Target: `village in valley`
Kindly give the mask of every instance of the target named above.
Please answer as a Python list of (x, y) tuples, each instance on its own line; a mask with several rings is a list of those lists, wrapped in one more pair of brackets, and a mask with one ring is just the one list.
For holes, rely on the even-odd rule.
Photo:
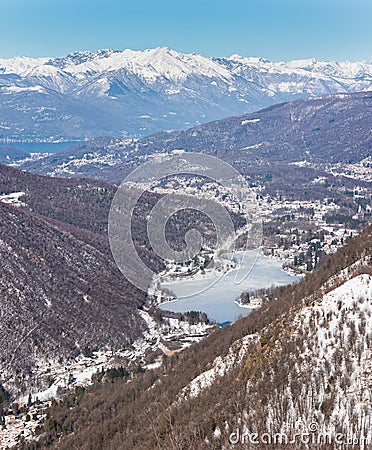
[[(148, 330), (142, 339), (128, 344), (127, 348), (118, 351), (106, 350), (90, 350), (73, 361), (40, 361), (29, 375), (40, 388), (35, 390), (35, 386), (18, 399), (12, 398), (10, 404), (3, 410), (0, 426), (0, 450), (15, 447), (23, 440), (34, 439), (47, 419), (47, 410), (52, 401), (58, 401), (67, 390), (85, 389), (94, 381), (105, 379), (110, 370), (117, 370), (121, 367), (128, 378), (135, 376), (136, 372), (159, 367), (165, 357), (208, 335), (216, 325), (208, 323), (207, 318), (196, 315), (185, 317), (168, 317), (157, 309), (158, 304), (174, 299), (171, 293), (155, 289), (148, 293), (153, 300), (150, 310), (140, 312), (147, 325)], [(293, 200), (268, 195), (261, 186), (247, 187), (247, 195), (255, 199), (255, 206), (262, 218), (263, 231), (261, 251), (268, 257), (277, 258), (283, 262), (283, 270), (296, 275), (303, 275), (315, 268), (323, 255), (333, 253), (350, 239), (371, 216), (370, 195), (367, 189), (359, 187), (348, 194), (357, 207), (345, 218), (345, 209), (336, 199), (326, 198), (317, 201)], [(185, 263), (177, 264), (169, 262), (161, 274), (161, 279), (176, 281), (182, 278), (211, 276), (211, 272), (226, 272), (236, 267), (236, 263), (230, 258), (219, 258), (207, 244), (197, 257)], [(180, 189), (190, 195), (196, 194), (205, 198), (219, 197), (220, 202), (226, 207), (238, 214), (239, 210), (235, 201), (217, 183), (200, 184), (200, 180), (188, 181), (177, 179), (153, 190), (158, 194), (165, 195)], [(262, 298), (256, 294), (235, 300), (239, 306), (254, 309), (262, 305)], [(26, 206), (22, 201), (23, 191), (0, 196), (0, 201), (19, 207)], [(354, 172), (364, 179), (366, 173), (359, 167), (348, 168), (350, 177)]]
[(163, 316), (158, 313), (155, 319), (144, 309), (140, 314), (146, 323), (148, 329), (142, 338), (128, 344), (128, 348), (119, 350), (96, 350), (86, 349), (84, 353), (73, 361), (39, 361), (30, 376), (40, 387), (38, 391), (34, 386), (30, 392), (11, 400), (10, 404), (5, 408), (0, 394), (0, 408), (3, 407), (2, 414), (0, 409), (0, 450), (18, 447), (19, 442), (37, 438), (42, 426), (48, 418), (47, 411), (53, 401), (59, 401), (67, 391), (82, 392), (94, 382), (111, 382), (116, 378), (125, 378), (129, 380), (145, 370), (149, 370), (159, 367), (166, 357), (204, 338), (215, 328), (215, 324), (209, 324), (207, 320), (203, 322), (194, 315), (185, 315), (180, 318)]

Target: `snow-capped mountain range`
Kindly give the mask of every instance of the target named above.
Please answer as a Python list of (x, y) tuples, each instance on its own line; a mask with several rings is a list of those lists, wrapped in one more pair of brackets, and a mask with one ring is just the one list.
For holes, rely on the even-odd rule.
[(80, 139), (110, 134), (120, 136), (139, 136), (162, 130), (186, 128), (192, 125), (234, 115), (252, 112), (279, 102), (284, 102), (299, 98), (335, 93), (348, 93), (372, 89), (372, 62), (325, 62), (312, 59), (287, 62), (273, 62), (260, 58), (247, 58), (237, 55), (226, 58), (213, 58), (195, 54), (184, 54), (166, 47), (142, 51), (126, 50), (122, 51), (102, 50), (95, 52), (81, 51), (70, 54), (63, 58), (32, 58), (20, 57), (9, 59), (0, 59), (0, 138), (3, 142), (8, 140), (34, 140)]

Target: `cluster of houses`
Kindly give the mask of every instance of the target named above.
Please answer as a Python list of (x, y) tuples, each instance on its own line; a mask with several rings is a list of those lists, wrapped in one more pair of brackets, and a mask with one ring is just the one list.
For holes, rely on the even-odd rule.
[[(47, 389), (20, 397), (10, 405), (10, 409), (5, 412), (0, 425), (0, 450), (15, 448), (22, 439), (29, 440), (34, 439), (45, 420), (47, 411), (52, 399), (62, 398), (64, 390), (86, 387), (92, 383), (94, 376), (105, 370), (122, 365), (129, 367), (135, 367), (139, 364), (145, 369), (157, 368), (161, 364), (162, 358), (150, 360), (148, 355), (149, 351), (159, 350), (167, 356), (179, 348), (185, 347), (195, 341), (199, 341), (209, 333), (213, 327), (203, 323), (192, 324), (173, 318), (164, 317), (160, 323), (156, 322), (146, 311), (140, 311), (141, 315), (148, 325), (148, 329), (143, 336), (124, 349), (116, 351), (106, 350), (90, 352), (88, 356), (81, 355), (74, 361), (69, 362), (47, 361), (40, 361), (39, 365), (33, 369), (33, 375), (38, 379), (50, 380), (50, 385)], [(169, 341), (171, 350), (167, 346)]]
[(338, 248), (346, 243), (352, 236), (357, 234), (358, 230), (348, 227), (341, 223), (329, 223), (328, 216), (338, 210), (339, 206), (326, 198), (323, 202), (274, 200), (266, 197), (260, 200), (260, 208), (268, 223), (275, 223), (276, 231), (269, 236), (263, 250), (266, 255), (275, 257), (282, 260), (284, 269), (291, 273), (296, 274), (306, 273), (314, 268), (322, 254), (328, 254), (336, 252)]
[(2, 425), (0, 425), (0, 449), (3, 450), (14, 448), (16, 448), (22, 440), (29, 440), (34, 438), (37, 434), (38, 430), (45, 421), (47, 408), (51, 405), (51, 401), (47, 401), (32, 405), (26, 404), (21, 404), (13, 405), (12, 409), (5, 412), (2, 418)]

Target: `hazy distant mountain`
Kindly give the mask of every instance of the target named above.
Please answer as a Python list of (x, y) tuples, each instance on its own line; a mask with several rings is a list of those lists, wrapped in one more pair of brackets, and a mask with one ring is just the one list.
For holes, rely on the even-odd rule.
[(196, 54), (184, 54), (165, 47), (142, 51), (126, 50), (122, 51), (102, 50), (95, 52), (75, 52), (63, 58), (26, 58), (0, 59), (0, 139), (74, 139), (89, 138), (101, 135), (138, 136), (161, 130), (178, 129), (233, 115), (239, 115), (257, 110), (276, 103), (305, 97), (323, 95), (331, 93), (348, 93), (372, 89), (372, 64), (368, 62), (325, 62), (313, 60), (305, 60), (286, 62), (271, 62), (261, 58), (246, 58), (236, 55), (226, 58), (211, 58)]
[(11, 162), (15, 162), (20, 160), (24, 160), (25, 158), (29, 157), (29, 154), (25, 151), (21, 149), (11, 147), (1, 146), (0, 147), (0, 164), (8, 164)]
[(351, 189), (355, 186), (371, 186), (362, 180), (335, 176), (333, 168), (339, 165), (368, 163), (372, 146), (371, 128), (372, 116), (371, 110), (372, 100), (371, 92), (333, 95), (316, 98), (304, 99), (271, 107), (252, 114), (237, 116), (201, 125), (184, 131), (162, 132), (139, 139), (100, 138), (89, 141), (59, 153), (31, 162), (26, 162), (20, 167), (30, 171), (53, 176), (66, 176), (93, 177), (120, 184), (127, 173), (156, 153), (171, 153), (175, 150), (208, 153), (228, 161), (254, 182), (264, 183), (269, 193), (281, 193), (292, 198), (315, 199), (326, 197), (336, 198), (344, 195), (345, 188)]

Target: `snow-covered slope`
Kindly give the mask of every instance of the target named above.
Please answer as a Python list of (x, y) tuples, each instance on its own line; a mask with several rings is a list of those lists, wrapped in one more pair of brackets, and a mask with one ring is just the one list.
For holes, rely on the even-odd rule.
[(196, 54), (184, 54), (165, 47), (141, 51), (126, 50), (122, 51), (102, 50), (95, 52), (75, 52), (63, 58), (24, 58), (0, 59), (0, 139), (32, 139), (81, 138), (107, 134), (124, 135), (142, 135), (159, 130), (180, 128), (228, 116), (251, 112), (278, 102), (292, 100), (296, 98), (333, 93), (347, 93), (372, 89), (372, 64), (368, 62), (326, 62), (311, 60), (285, 62), (271, 62), (261, 58), (246, 58), (236, 55), (226, 58), (211, 58)]
[[(198, 397), (201, 403), (210, 404), (210, 398), (219, 386), (223, 386), (227, 392), (234, 392), (239, 408), (232, 427), (231, 419), (225, 423), (216, 421), (213, 437), (217, 448), (235, 448), (227, 444), (236, 444), (243, 435), (249, 436), (260, 430), (258, 423), (264, 422), (266, 434), (272, 438), (278, 433), (290, 442), (295, 438), (294, 433), (310, 434), (308, 443), (318, 444), (319, 440), (329, 443), (331, 448), (342, 448), (341, 443), (352, 442), (362, 449), (367, 449), (372, 441), (371, 420), (372, 350), (370, 345), (372, 325), (372, 277), (367, 268), (371, 258), (366, 258), (345, 269), (315, 292), (295, 313), (288, 312), (286, 320), (280, 319), (273, 323), (260, 334), (247, 335), (233, 343), (226, 354), (217, 356), (209, 369), (201, 373), (180, 391), (178, 399), (174, 406), (182, 408), (186, 403)], [(323, 448), (319, 447), (300, 447), (304, 441), (299, 440), (294, 448)], [(241, 381), (246, 375), (247, 379), (245, 385)], [(338, 285), (329, 291), (331, 284)]]

